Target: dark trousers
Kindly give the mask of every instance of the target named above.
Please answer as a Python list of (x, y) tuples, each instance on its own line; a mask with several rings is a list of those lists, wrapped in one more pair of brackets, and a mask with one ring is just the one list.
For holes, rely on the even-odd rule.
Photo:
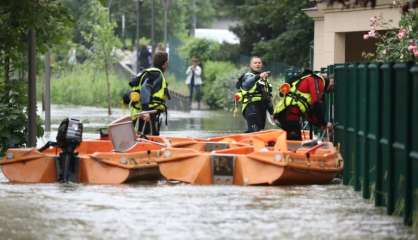
[(254, 132), (262, 130), (265, 128), (267, 106), (268, 105), (261, 101), (250, 103), (249, 103), (245, 109), (243, 115), (247, 122), (247, 131), (245, 132)]
[(287, 132), (287, 139), (290, 140), (297, 140), (301, 141), (302, 140), (301, 131), (301, 127), (300, 120), (302, 116), (302, 113), (298, 107), (293, 106), (289, 106), (287, 107), (274, 118), (279, 121), (281, 128)]
[[(150, 116), (150, 121), (148, 122), (143, 121), (145, 120), (140, 119), (135, 120), (134, 122), (134, 126), (136, 126), (135, 124), (139, 124), (138, 125), (137, 133), (141, 135), (141, 136), (150, 135), (158, 136), (160, 131), (161, 122), (160, 117), (160, 113), (153, 115)], [(139, 122), (137, 123), (135, 122), (137, 121)]]
[[(189, 96), (190, 104), (193, 100), (193, 94), (196, 94), (194, 95), (196, 100), (196, 101), (200, 102), (201, 93), (200, 92), (200, 85), (194, 85), (190, 84), (188, 85), (189, 89)], [(194, 91), (195, 89), (195, 93)]]

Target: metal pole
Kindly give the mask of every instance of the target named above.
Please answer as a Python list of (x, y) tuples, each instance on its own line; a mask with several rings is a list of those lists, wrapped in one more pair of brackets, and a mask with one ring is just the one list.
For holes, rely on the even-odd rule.
[(134, 48), (133, 48), (135, 55), (135, 59), (133, 65), (133, 69), (136, 75), (139, 69), (138, 57), (139, 47), (139, 30), (140, 6), (140, 1), (138, 0), (135, 1), (136, 15), (136, 30), (135, 35)]
[(168, 28), (167, 23), (168, 13), (170, 2), (170, 0), (163, 0), (164, 14), (164, 44), (167, 45), (167, 40)]
[(125, 25), (125, 14), (122, 14), (121, 19), (122, 31), (121, 33), (122, 37), (123, 45), (124, 49), (126, 47), (125, 36), (125, 30), (126, 32)]
[(28, 147), (36, 147), (36, 137), (37, 133), (36, 124), (36, 48), (36, 34), (34, 29), (30, 29), (28, 35), (29, 35), (28, 44), (29, 45), (28, 52), (28, 81)]
[(51, 73), (51, 69), (50, 54), (51, 50), (49, 48), (47, 52), (45, 55), (45, 78), (44, 93), (45, 121), (45, 130), (46, 132), (50, 132), (51, 120), (51, 114), (50, 110), (51, 106), (50, 95), (50, 89)]
[(112, 0), (110, 0), (108, 1), (108, 5), (109, 17), (108, 15), (109, 19), (109, 23), (111, 20), (111, 10)]
[(155, 31), (155, 18), (154, 14), (155, 2), (154, 0), (150, 0), (152, 1), (151, 14), (151, 40), (152, 50), (152, 54), (154, 54), (155, 46), (155, 35), (154, 37)]
[(196, 1), (194, 0), (192, 2), (192, 13), (193, 11), (192, 20), (192, 24), (191, 35), (194, 36), (195, 34), (195, 30), (197, 25), (196, 10)]
[(135, 42), (135, 48), (138, 44), (139, 34), (139, 18), (140, 12), (139, 14), (140, 8), (140, 4), (139, 0), (134, 1), (137, 3), (135, 4), (136, 10), (136, 26), (135, 39), (134, 44)]

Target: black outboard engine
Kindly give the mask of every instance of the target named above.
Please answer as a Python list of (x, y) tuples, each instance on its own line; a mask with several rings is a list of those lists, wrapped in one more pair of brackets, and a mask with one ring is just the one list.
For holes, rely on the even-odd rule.
[(74, 151), (80, 144), (82, 140), (83, 125), (79, 120), (71, 118), (65, 118), (61, 123), (58, 129), (57, 137), (56, 138), (57, 142), (57, 146), (61, 148), (62, 151), (57, 158), (56, 165), (58, 181), (62, 182), (66, 182), (70, 181), (77, 182), (78, 180), (78, 174), (79, 162), (78, 153)]

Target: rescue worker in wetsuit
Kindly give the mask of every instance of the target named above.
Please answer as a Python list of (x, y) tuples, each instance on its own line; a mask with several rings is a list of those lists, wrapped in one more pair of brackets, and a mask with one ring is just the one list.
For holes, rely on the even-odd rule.
[[(140, 75), (135, 78), (129, 83), (131, 87), (130, 100), (131, 102), (130, 107), (132, 120), (137, 132), (144, 136), (149, 134), (154, 135), (159, 135), (160, 128), (162, 120), (160, 119), (162, 113), (167, 114), (167, 108), (165, 101), (170, 98), (168, 90), (168, 85), (163, 73), (168, 69), (168, 54), (165, 52), (156, 52), (153, 58), (153, 67), (145, 69)], [(139, 120), (137, 114), (143, 111), (149, 111), (151, 110), (156, 110), (156, 114), (143, 114)]]
[(283, 95), (279, 102), (275, 105), (274, 114), (274, 120), (279, 123), (280, 127), (287, 132), (287, 140), (302, 140), (301, 131), (301, 119), (305, 116), (310, 124), (322, 128), (328, 127), (329, 128), (333, 128), (329, 124), (327, 125), (324, 118), (325, 112), (324, 99), (324, 95), (327, 90), (331, 90), (331, 85), (325, 76), (314, 74), (311, 70), (306, 70), (302, 73), (291, 80), (288, 86), (288, 92)]
[(243, 115), (247, 122), (247, 132), (254, 132), (262, 130), (265, 128), (266, 116), (268, 110), (270, 114), (273, 114), (273, 107), (271, 99), (272, 87), (268, 79), (270, 72), (266, 71), (262, 71), (263, 64), (261, 58), (256, 56), (253, 56), (250, 61), (250, 66), (249, 64), (250, 71), (241, 75), (235, 87), (240, 91), (234, 95), (234, 100), (242, 102), (242, 109)]

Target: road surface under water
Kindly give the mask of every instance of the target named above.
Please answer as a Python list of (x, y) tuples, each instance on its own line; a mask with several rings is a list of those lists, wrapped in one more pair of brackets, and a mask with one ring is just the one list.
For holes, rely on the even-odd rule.
[[(416, 238), (411, 228), (403, 226), (401, 218), (384, 215), (384, 208), (375, 208), (371, 202), (362, 199), (359, 193), (335, 181), (332, 185), (322, 185), (279, 187), (199, 186), (180, 184), (171, 184), (166, 182), (118, 185), (48, 184), (12, 184), (0, 173), (0, 239), (412, 239)], [(232, 114), (223, 112), (195, 111), (188, 113), (171, 111), (169, 118), (169, 126), (161, 134), (201, 137), (205, 137), (240, 131), (246, 127), (240, 116), (233, 118)], [(128, 112), (121, 110), (114, 111), (114, 117), (107, 117), (106, 109), (52, 106), (53, 132), (39, 141), (39, 145), (49, 139), (54, 140), (59, 122), (69, 115), (83, 120), (86, 132), (83, 137), (98, 138), (96, 129)]]

